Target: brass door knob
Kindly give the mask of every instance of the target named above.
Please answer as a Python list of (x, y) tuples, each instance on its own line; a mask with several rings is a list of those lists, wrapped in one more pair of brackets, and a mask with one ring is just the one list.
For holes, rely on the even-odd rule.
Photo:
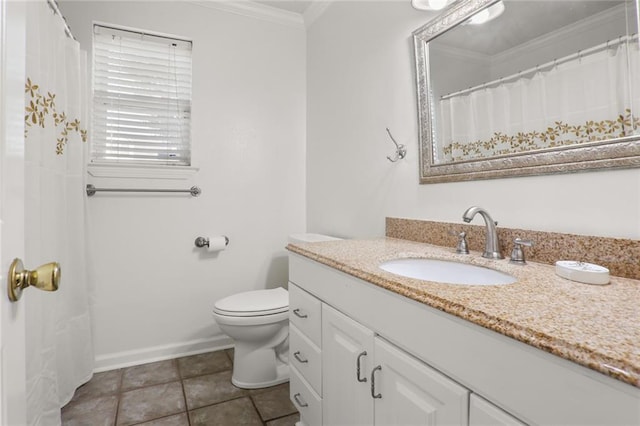
[(22, 261), (17, 258), (10, 265), (8, 277), (8, 296), (10, 301), (14, 302), (20, 299), (23, 290), (30, 286), (33, 286), (39, 289), (47, 291), (56, 291), (59, 286), (61, 271), (60, 266), (57, 262), (53, 262), (42, 265), (33, 271), (25, 270)]

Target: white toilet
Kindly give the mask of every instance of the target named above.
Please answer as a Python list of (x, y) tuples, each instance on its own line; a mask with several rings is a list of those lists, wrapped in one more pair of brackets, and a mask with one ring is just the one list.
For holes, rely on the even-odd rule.
[(288, 381), (289, 375), (287, 361), (288, 343), (288, 291), (281, 287), (274, 289), (243, 292), (222, 299), (214, 304), (213, 316), (222, 331), (234, 339), (235, 344), (232, 383), (236, 386), (242, 388), (259, 388), (271, 386)]
[[(289, 306), (288, 291), (281, 287), (273, 289), (252, 291), (239, 293), (219, 300), (214, 305), (213, 316), (222, 331), (232, 338), (235, 344), (232, 383), (237, 387), (250, 389), (268, 387), (288, 381), (289, 377), (288, 356), (288, 310)], [(311, 242), (336, 240), (337, 238), (316, 234), (296, 234), (289, 237), (289, 242)]]

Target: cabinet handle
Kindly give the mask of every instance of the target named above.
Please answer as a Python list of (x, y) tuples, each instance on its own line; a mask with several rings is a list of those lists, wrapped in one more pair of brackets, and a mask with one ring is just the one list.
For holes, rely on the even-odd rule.
[(300, 398), (301, 397), (301, 393), (297, 393), (294, 395), (294, 399), (297, 404), (301, 407), (303, 408), (308, 407), (308, 403), (304, 402), (305, 401)]
[(382, 396), (380, 393), (376, 394), (375, 391), (375, 372), (382, 369), (381, 365), (377, 365), (372, 371), (371, 376), (371, 394), (372, 398), (377, 399), (382, 398)]
[(300, 309), (294, 309), (293, 312), (297, 317), (302, 318), (307, 318), (308, 316), (309, 315), (300, 313)]
[(301, 352), (299, 351), (297, 351), (293, 354), (297, 361), (299, 361), (301, 363), (308, 363), (308, 360), (301, 357), (300, 356)]
[(359, 354), (357, 358), (356, 373), (357, 381), (360, 382), (367, 382), (367, 378), (365, 377), (360, 378), (361, 364), (361, 359), (362, 357), (367, 355), (367, 351), (363, 351), (363, 352)]

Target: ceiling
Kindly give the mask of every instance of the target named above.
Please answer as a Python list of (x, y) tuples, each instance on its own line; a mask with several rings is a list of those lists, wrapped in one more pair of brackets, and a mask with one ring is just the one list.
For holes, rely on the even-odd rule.
[(303, 14), (313, 2), (315, 0), (254, 0), (254, 2), (260, 4), (272, 7), (299, 14)]

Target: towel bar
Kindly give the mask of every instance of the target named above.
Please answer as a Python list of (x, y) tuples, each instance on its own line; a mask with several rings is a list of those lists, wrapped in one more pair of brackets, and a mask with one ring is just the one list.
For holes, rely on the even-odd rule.
[(201, 190), (198, 186), (194, 186), (189, 189), (181, 190), (183, 189), (140, 189), (118, 188), (97, 188), (91, 184), (86, 184), (86, 192), (88, 196), (93, 196), (97, 192), (134, 192), (153, 193), (157, 193), (161, 192), (166, 193), (190, 193), (193, 197), (197, 197), (201, 194)]

